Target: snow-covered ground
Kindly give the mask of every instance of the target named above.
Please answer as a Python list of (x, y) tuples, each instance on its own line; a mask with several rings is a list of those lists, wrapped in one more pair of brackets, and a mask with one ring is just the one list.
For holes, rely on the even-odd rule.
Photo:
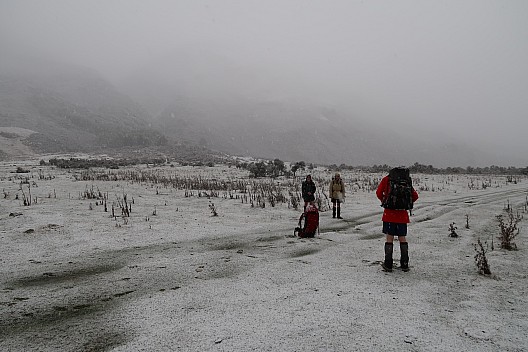
[[(526, 212), (528, 179), (516, 177), (512, 183), (505, 176), (413, 175), (419, 197), (408, 232), (411, 272), (383, 272), (379, 264), (383, 257), (382, 211), (373, 189), (383, 175), (342, 171), (348, 190), (342, 212), (343, 220), (332, 219), (331, 212), (322, 210), (320, 232), (314, 239), (292, 238), (300, 213), (291, 206), (289, 191), (296, 193), (307, 172), (298, 172), (299, 179), (256, 180), (247, 178), (247, 171), (224, 167), (134, 167), (99, 171), (110, 180), (78, 180), (87, 171), (57, 169), (32, 161), (0, 163), (0, 241), (0, 351), (528, 351), (527, 246), (526, 220), (521, 221), (517, 252), (499, 249), (497, 216), (509, 206), (522, 215)], [(492, 276), (479, 275), (475, 260), (477, 238), (495, 248), (487, 253)], [(288, 201), (271, 205), (268, 199), (264, 208), (258, 204), (259, 189), (280, 190)], [(182, 181), (204, 185), (229, 181), (234, 191), (220, 187), (217, 193), (180, 187)], [(319, 168), (311, 171), (320, 191), (326, 192), (332, 173)], [(130, 217), (122, 217), (120, 207), (126, 196)], [(449, 237), (449, 224), (455, 223), (458, 238)], [(31, 205), (23, 206), (23, 199), (31, 193)], [(236, 190), (241, 184), (247, 185), (247, 194)], [(14, 173), (19, 166), (31, 173)], [(399, 245), (395, 244), (395, 259), (399, 259)]]

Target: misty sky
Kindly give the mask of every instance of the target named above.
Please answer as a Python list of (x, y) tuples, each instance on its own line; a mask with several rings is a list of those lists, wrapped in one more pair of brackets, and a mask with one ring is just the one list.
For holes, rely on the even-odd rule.
[(405, 122), (432, 134), (441, 129), (444, 133), (467, 137), (467, 141), (483, 140), (505, 146), (528, 149), (526, 130), (528, 126), (528, 1), (482, 0), (423, 1), (285, 0), (136, 1), (132, 0), (48, 0), (44, 1), (0, 0), (0, 49), (23, 55), (41, 55), (94, 68), (113, 81), (120, 80), (169, 53), (191, 52), (223, 58), (243, 68), (273, 72), (275, 77), (284, 77), (287, 86), (310, 98), (316, 96), (321, 101), (346, 107), (371, 119), (392, 123)]

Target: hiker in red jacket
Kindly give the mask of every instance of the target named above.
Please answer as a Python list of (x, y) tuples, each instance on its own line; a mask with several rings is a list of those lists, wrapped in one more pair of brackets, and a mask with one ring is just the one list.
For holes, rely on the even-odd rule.
[[(407, 225), (410, 221), (408, 211), (403, 209), (390, 209), (385, 206), (387, 200), (391, 189), (389, 179), (389, 175), (386, 175), (381, 181), (375, 194), (385, 208), (382, 218), (383, 224), (383, 233), (386, 234), (386, 240), (384, 248), (385, 254), (385, 259), (382, 266), (385, 271), (392, 271), (393, 261), (393, 241), (395, 236), (397, 236), (400, 243), (401, 256), (400, 263), (402, 271), (408, 271), (409, 269), (408, 243), (406, 238), (407, 232)], [(418, 194), (411, 185), (410, 196), (413, 204), (418, 198)]]

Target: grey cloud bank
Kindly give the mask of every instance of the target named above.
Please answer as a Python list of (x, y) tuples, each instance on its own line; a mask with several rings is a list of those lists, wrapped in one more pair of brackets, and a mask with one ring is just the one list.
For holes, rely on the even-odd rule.
[[(188, 55), (191, 59), (186, 64), (192, 70), (193, 58), (201, 57), (199, 71), (207, 66), (210, 72), (218, 71), (216, 79), (206, 90), (210, 93), (221, 90), (225, 94), (252, 94), (257, 98), (277, 97), (317, 102), (346, 109), (353, 115), (378, 122), (382, 126), (405, 124), (418, 133), (436, 138), (446, 135), (489, 150), (499, 150), (505, 154), (520, 153), (528, 147), (525, 136), (528, 104), (528, 23), (528, 3), (524, 1), (451, 1), (433, 2), (411, 1), (242, 1), (18, 1), (4, 0), (0, 5), (0, 46), (12, 54), (43, 56), (94, 68), (118, 85), (146, 67), (161, 63), (156, 69), (160, 76), (177, 84), (178, 77), (171, 76), (172, 69), (165, 58), (175, 54)], [(236, 84), (223, 74), (224, 62), (245, 73), (247, 80)], [(251, 81), (259, 88), (244, 86)], [(207, 87), (207, 78), (198, 81)]]

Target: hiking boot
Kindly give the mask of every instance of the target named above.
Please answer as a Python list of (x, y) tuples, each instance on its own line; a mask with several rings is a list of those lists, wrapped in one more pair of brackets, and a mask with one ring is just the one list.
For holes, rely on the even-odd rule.
[(383, 269), (388, 272), (392, 272), (393, 264), (393, 243), (387, 242), (386, 242), (384, 246), (384, 250), (385, 254), (384, 262), (382, 264)]
[(337, 218), (339, 219), (343, 219), (340, 215), (340, 208), (337, 208)]
[(409, 264), (408, 266), (409, 261), (408, 248), (408, 243), (406, 242), (400, 242), (400, 246), (401, 254), (400, 264), (402, 271), (406, 272), (409, 271)]
[(387, 272), (391, 272), (393, 271), (392, 266), (391, 264), (390, 267), (387, 263), (383, 262), (381, 264), (383, 271)]

